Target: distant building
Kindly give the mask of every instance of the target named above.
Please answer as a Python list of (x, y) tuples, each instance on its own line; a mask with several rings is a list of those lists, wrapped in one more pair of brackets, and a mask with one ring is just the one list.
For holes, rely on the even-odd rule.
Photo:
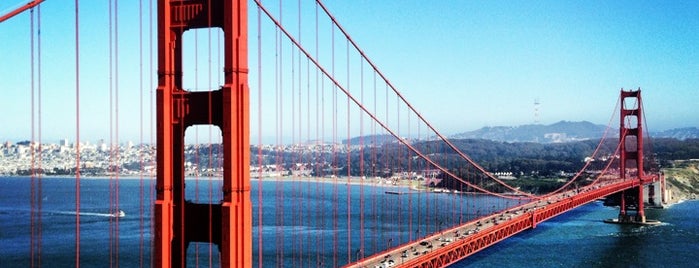
[(97, 149), (101, 152), (106, 152), (108, 151), (108, 147), (106, 143), (105, 144), (104, 140), (100, 140), (98, 143), (98, 145)]

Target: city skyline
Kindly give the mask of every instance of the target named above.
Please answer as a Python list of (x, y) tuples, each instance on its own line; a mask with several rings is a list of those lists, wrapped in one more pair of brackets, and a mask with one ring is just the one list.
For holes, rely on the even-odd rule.
[[(625, 1), (615, 2), (574, 2), (444, 1), (428, 4), (418, 1), (383, 2), (354, 1), (326, 3), (339, 22), (409, 101), (442, 133), (451, 134), (478, 129), (484, 126), (514, 126), (538, 122), (548, 124), (563, 120), (606, 124), (611, 116), (620, 89), (642, 89), (649, 131), (655, 131), (683, 127), (697, 127), (699, 120), (694, 104), (699, 102), (699, 48), (699, 20), (695, 15), (699, 8), (699, 3), (689, 1), (666, 3)], [(41, 5), (42, 75), (42, 140), (55, 141), (64, 138), (74, 139), (74, 44), (73, 5), (47, 1)], [(151, 35), (148, 21), (149, 3), (143, 5), (143, 61), (138, 59), (139, 43), (138, 6), (122, 4), (118, 7), (119, 54), (114, 59), (119, 59), (119, 140), (139, 142), (142, 124), (144, 141), (150, 141), (154, 127), (150, 114), (155, 72), (150, 70), (151, 36), (155, 43), (155, 26)], [(81, 139), (93, 141), (110, 136), (109, 113), (97, 111), (109, 105), (109, 60), (108, 2), (82, 1), (81, 6)], [(0, 88), (6, 95), (0, 102), (3, 115), (0, 124), (7, 127), (0, 134), (0, 141), (30, 138), (30, 56), (29, 11), (0, 24), (0, 36), (13, 36), (0, 46)], [(7, 10), (22, 1), (3, 1), (0, 10)], [(249, 19), (257, 20), (256, 8), (251, 1)], [(188, 88), (208, 87), (209, 81), (201, 81)], [(138, 108), (142, 99), (146, 114), (142, 118)], [(201, 135), (208, 138), (210, 132), (204, 128)], [(203, 31), (198, 38), (206, 39), (207, 31)], [(202, 80), (208, 80), (206, 72), (201, 71)], [(262, 133), (267, 137), (273, 137), (275, 133)], [(138, 73), (142, 64), (145, 74)]]

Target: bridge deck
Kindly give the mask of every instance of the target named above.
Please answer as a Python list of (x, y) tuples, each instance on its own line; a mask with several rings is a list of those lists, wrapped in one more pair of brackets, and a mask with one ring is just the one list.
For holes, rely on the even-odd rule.
[(441, 267), (456, 262), (498, 242), (529, 228), (535, 228), (538, 223), (600, 198), (620, 191), (639, 186), (640, 180), (615, 180), (584, 187), (579, 189), (560, 193), (478, 219), (419, 240), (413, 241), (374, 255), (354, 263), (347, 265), (347, 267), (391, 267), (395, 266), (408, 267)]

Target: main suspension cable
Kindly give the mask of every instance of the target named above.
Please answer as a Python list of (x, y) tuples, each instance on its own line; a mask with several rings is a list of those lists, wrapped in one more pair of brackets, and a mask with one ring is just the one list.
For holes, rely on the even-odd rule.
[[(524, 199), (537, 198), (533, 195), (513, 188), (513, 191), (519, 192), (521, 196), (515, 196), (502, 194), (489, 191), (481, 187), (465, 181), (432, 160), (418, 150), (412, 145), (400, 137), (397, 133), (387, 127), (386, 123), (385, 123), (380, 120), (373, 114), (353, 96), (335, 79), (335, 75), (330, 73), (320, 65), (318, 61), (314, 58), (304, 49), (300, 45), (287, 30), (283, 28), (280, 21), (274, 18), (274, 17), (258, 0), (254, 0), (262, 10), (277, 27), (276, 29), (282, 34), (284, 34), (305, 56), (311, 60), (314, 64), (332, 83), (334, 88), (338, 89), (342, 92), (363, 111), (367, 114), (389, 133), (394, 137), (402, 144), (415, 153), (420, 157), (424, 159), (444, 173), (460, 182), (467, 184), (476, 190), (496, 196), (509, 199)], [(478, 169), (492, 178), (492, 174), (487, 173), (484, 169), (480, 168)], [(335, 28), (333, 27), (333, 33)]]
[[(345, 29), (339, 24), (335, 18), (320, 0), (316, 0), (316, 1), (333, 23), (338, 28), (348, 41), (352, 44), (354, 48), (392, 90), (401, 101), (406, 104), (407, 107), (417, 115), (420, 120), (448, 146), (461, 157), (472, 165), (481, 172), (491, 179), (506, 187), (508, 189), (516, 193), (531, 197), (536, 197), (528, 193), (524, 192), (505, 183), (504, 181), (500, 180), (487, 171), (468, 156), (462, 152), (442, 134), (427, 121), (397, 89), (369, 58), (365, 54), (354, 41)], [(458, 180), (463, 181), (455, 177)]]

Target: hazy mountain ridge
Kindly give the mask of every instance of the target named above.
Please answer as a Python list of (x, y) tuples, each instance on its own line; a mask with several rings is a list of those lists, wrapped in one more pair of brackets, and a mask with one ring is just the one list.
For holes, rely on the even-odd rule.
[[(533, 124), (511, 127), (504, 126), (486, 127), (473, 131), (465, 132), (453, 135), (448, 138), (453, 139), (483, 139), (506, 142), (523, 142), (554, 143), (569, 142), (593, 139), (599, 139), (604, 135), (605, 131), (609, 131), (607, 137), (618, 137), (618, 129), (614, 128), (607, 130), (606, 126), (592, 123), (587, 121), (575, 122), (565, 121), (561, 121), (550, 125)], [(699, 138), (699, 129), (695, 127), (685, 127), (650, 133), (651, 137), (656, 138), (672, 138), (680, 140)]]
[(342, 140), (342, 144), (363, 145), (372, 145), (376, 146), (378, 145), (382, 145), (386, 143), (392, 143), (398, 140), (393, 136), (388, 134), (378, 134), (376, 135), (368, 135), (364, 136), (356, 137), (349, 139)]
[(680, 140), (693, 139), (699, 138), (699, 128), (695, 127), (687, 127), (683, 128), (678, 128), (657, 132), (650, 133), (653, 138), (672, 138)]
[(600, 125), (596, 125), (588, 121), (576, 122), (561, 121), (550, 125), (533, 124), (511, 127), (500, 126), (492, 127), (484, 127), (478, 130), (461, 133), (450, 136), (451, 139), (483, 139), (507, 142), (527, 142), (550, 143), (568, 142), (592, 139), (597, 139), (603, 135), (607, 126)]

